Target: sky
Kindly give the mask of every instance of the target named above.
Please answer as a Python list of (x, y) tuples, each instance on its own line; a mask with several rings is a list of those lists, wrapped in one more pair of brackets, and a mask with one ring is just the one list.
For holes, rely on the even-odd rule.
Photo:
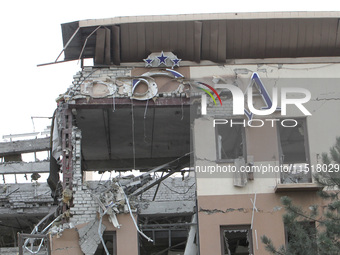
[[(291, 0), (281, 1), (248, 0), (238, 1), (222, 1), (210, 0), (205, 2), (176, 0), (170, 1), (105, 1), (99, 0), (93, 1), (63, 0), (55, 1), (25, 0), (17, 1), (2, 1), (0, 11), (1, 36), (0, 45), (1, 50), (0, 71), (0, 142), (4, 135), (26, 133), (43, 130), (50, 123), (50, 119), (34, 118), (34, 127), (32, 121), (32, 117), (51, 117), (56, 107), (55, 99), (71, 85), (73, 76), (80, 70), (80, 65), (76, 61), (45, 66), (37, 68), (38, 64), (54, 62), (62, 49), (61, 24), (78, 20), (108, 18), (122, 16), (203, 13), (239, 12), (300, 11), (340, 11), (340, 2), (326, 0), (313, 2)], [(62, 55), (59, 60), (64, 60)]]

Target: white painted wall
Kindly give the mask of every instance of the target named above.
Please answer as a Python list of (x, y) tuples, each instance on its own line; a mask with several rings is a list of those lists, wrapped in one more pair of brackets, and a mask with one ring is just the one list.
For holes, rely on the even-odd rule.
[[(190, 68), (190, 78), (198, 80), (212, 81), (208, 84), (213, 85), (212, 78), (217, 76), (221, 77), (229, 82), (233, 80), (237, 77), (241, 79), (239, 86), (244, 92), (250, 81), (250, 78), (253, 72), (257, 72), (261, 78), (270, 95), (274, 86), (279, 88), (286, 87), (299, 87), (307, 89), (311, 92), (311, 100), (304, 105), (312, 115), (307, 117), (307, 124), (309, 145), (311, 164), (314, 165), (321, 163), (321, 154), (324, 152), (329, 152), (329, 148), (335, 143), (335, 138), (340, 135), (340, 64), (289, 64), (280, 65), (275, 64), (271, 65), (241, 65), (209, 66), (205, 67), (201, 66)], [(198, 196), (209, 195), (244, 194), (255, 193), (272, 193), (278, 180), (274, 175), (272, 178), (257, 178), (253, 181), (249, 181), (247, 185), (242, 188), (234, 187), (232, 178), (224, 178), (220, 176), (212, 176), (208, 173), (196, 174), (197, 179), (197, 188)], [(216, 153), (215, 130), (213, 127), (213, 114), (195, 120), (193, 130), (194, 148), (197, 166), (210, 165), (216, 164)], [(278, 117), (283, 118), (298, 117), (305, 116), (295, 106), (287, 107), (287, 116), (281, 116), (279, 112), (267, 117), (272, 118)], [(266, 139), (273, 139), (273, 150), (277, 150), (277, 137), (272, 135)], [(267, 163), (278, 164), (278, 158), (273, 161), (261, 162), (255, 162), (255, 164)], [(217, 110), (219, 117), (221, 117), (221, 111)], [(219, 105), (213, 107), (218, 110)]]

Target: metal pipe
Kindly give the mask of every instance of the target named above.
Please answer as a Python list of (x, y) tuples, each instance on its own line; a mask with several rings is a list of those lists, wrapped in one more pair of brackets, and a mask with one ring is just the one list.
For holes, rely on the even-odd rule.
[[(38, 232), (38, 226), (41, 224), (53, 214), (56, 212), (52, 212), (47, 215), (36, 225), (31, 233), (31, 235), (33, 235)], [(31, 253), (33, 254), (37, 254), (40, 250), (42, 246), (44, 238), (42, 238), (42, 239), (39, 246), (37, 251), (33, 251), (28, 248), (27, 247), (27, 246), (29, 239), (26, 239), (24, 244), (23, 247)], [(43, 229), (41, 233), (43, 233), (56, 221), (60, 219), (62, 215), (60, 215), (52, 221), (48, 226)], [(34, 238), (33, 238), (34, 240), (36, 239)], [(32, 244), (34, 242), (33, 240)]]
[(81, 59), (82, 55), (87, 43), (88, 38), (92, 36), (101, 26), (99, 26), (95, 29), (93, 30), (95, 31), (91, 32), (92, 33), (88, 36), (87, 36), (81, 51), (78, 59), (78, 64), (80, 59)]
[(132, 211), (130, 205), (129, 200), (122, 187), (119, 181), (118, 183), (120, 187), (121, 187), (124, 194), (124, 195), (129, 211), (131, 217), (138, 232), (139, 233), (150, 242), (153, 242), (153, 240), (147, 236), (140, 230), (134, 217), (132, 213)]
[(63, 53), (73, 39), (79, 30), (80, 28), (79, 26), (68, 41), (65, 46), (56, 59), (55, 62), (57, 62), (62, 53)]

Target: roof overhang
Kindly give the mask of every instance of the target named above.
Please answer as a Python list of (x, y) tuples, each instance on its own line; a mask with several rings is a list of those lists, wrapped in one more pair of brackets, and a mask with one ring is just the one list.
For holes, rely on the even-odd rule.
[(167, 51), (175, 54), (184, 61), (193, 61), (197, 63), (208, 60), (217, 63), (225, 63), (233, 59), (303, 58), (310, 57), (335, 57), (340, 56), (340, 28), (339, 24), (340, 12), (282, 12), (278, 13), (234, 13), (146, 16), (120, 17), (104, 19), (85, 20), (62, 24), (62, 32), (65, 51), (65, 61), (87, 58), (94, 58), (95, 65), (119, 65), (127, 63), (143, 63), (143, 59), (153, 52)]

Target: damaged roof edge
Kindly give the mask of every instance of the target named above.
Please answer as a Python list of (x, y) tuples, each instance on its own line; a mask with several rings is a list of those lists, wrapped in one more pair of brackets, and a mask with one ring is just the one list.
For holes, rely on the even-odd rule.
[[(301, 12), (266, 12), (250, 13), (246, 12), (242, 13), (224, 13), (202, 14), (191, 14), (169, 15), (158, 15), (136, 16), (129, 16), (117, 17), (101, 19), (92, 19), (77, 21), (79, 23), (79, 27), (87, 27), (105, 25), (109, 25), (129, 23), (148, 22), (158, 22), (181, 21), (206, 20), (220, 20), (251, 19), (280, 19), (303, 18), (331, 18), (340, 17), (340, 12), (336, 11), (324, 11), (310, 12), (305, 11)], [(68, 22), (63, 24), (69, 24)]]
[[(140, 63), (145, 64), (143, 60), (150, 54), (155, 52), (168, 51), (179, 56), (181, 60), (202, 64), (200, 61), (211, 61), (215, 63), (226, 63), (226, 60), (239, 59), (261, 59), (323, 57), (336, 57), (340, 56), (339, 22), (340, 12), (279, 12), (265, 13), (260, 13), (183, 14), (179, 15), (117, 17), (113, 18), (76, 21), (62, 24), (64, 61), (89, 58), (93, 58), (96, 65), (119, 65), (129, 63)], [(322, 34), (324, 39), (314, 36), (318, 34)], [(255, 32), (258, 39), (252, 40)], [(282, 37), (282, 31), (285, 31), (286, 37)], [(179, 35), (176, 37), (172, 36), (173, 33)], [(242, 40), (243, 44), (235, 43)]]

